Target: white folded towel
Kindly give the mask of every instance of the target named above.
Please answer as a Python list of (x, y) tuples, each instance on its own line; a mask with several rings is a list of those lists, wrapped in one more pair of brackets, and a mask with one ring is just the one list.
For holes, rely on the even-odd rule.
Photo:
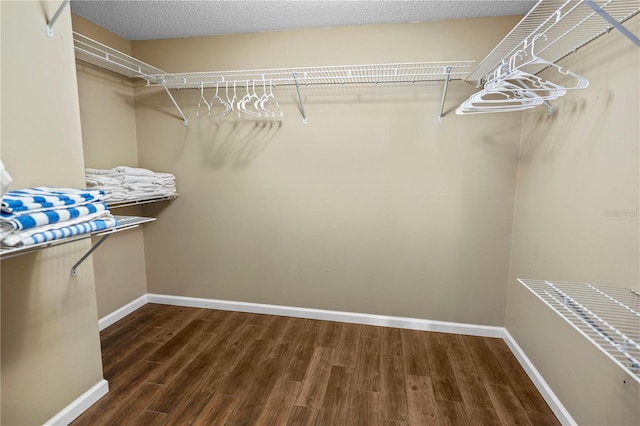
[(116, 172), (129, 175), (138, 176), (154, 176), (156, 172), (143, 168), (132, 167), (126, 166), (119, 166), (111, 169), (111, 173)]

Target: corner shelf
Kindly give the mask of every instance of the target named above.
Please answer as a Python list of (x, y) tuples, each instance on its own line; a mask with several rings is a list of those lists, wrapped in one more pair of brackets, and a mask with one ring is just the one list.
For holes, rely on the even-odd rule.
[[(480, 84), (484, 83), (495, 70), (503, 68), (513, 59), (515, 66), (524, 58), (518, 53), (531, 47), (532, 40), (536, 40), (535, 54), (555, 63), (575, 52), (592, 41), (616, 28), (637, 43), (638, 39), (621, 25), (640, 12), (640, 3), (636, 0), (582, 0), (574, 1), (540, 0), (533, 8), (467, 77), (467, 81), (476, 81)], [(545, 66), (541, 65), (538, 72)]]
[(640, 384), (640, 291), (627, 288), (596, 286), (591, 284), (536, 280), (520, 279), (517, 280), (579, 332), (636, 381)]

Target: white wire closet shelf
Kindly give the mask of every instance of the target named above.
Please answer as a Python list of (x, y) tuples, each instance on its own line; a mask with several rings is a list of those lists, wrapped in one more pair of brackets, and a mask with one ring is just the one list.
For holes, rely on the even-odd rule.
[[(619, 26), (640, 12), (640, 0), (540, 0), (536, 5), (519, 23), (468, 76), (467, 81), (484, 82), (497, 68), (508, 66), (509, 60), (520, 51), (526, 51), (535, 37), (535, 54), (553, 63), (557, 62), (614, 28), (613, 21)], [(608, 21), (594, 9), (594, 5), (609, 16), (613, 22)], [(516, 67), (521, 59), (516, 55)], [(538, 72), (546, 67), (541, 65)], [(628, 31), (623, 27), (618, 28), (623, 31)]]
[(101, 237), (72, 267), (70, 275), (75, 276), (77, 268), (91, 254), (110, 236), (116, 233), (136, 228), (140, 225), (157, 220), (155, 218), (132, 216), (121, 216), (113, 215), (118, 221), (118, 225), (109, 229), (44, 242), (28, 246), (10, 247), (0, 247), (0, 260), (3, 260), (56, 246), (70, 243), (94, 237)]
[(312, 85), (339, 84), (349, 84), (412, 83), (432, 81), (444, 81), (447, 77), (451, 80), (459, 80), (468, 75), (475, 61), (452, 61), (448, 62), (427, 62), (351, 65), (286, 68), (182, 73), (166, 73), (151, 75), (147, 81), (149, 85), (159, 84), (174, 88), (200, 88), (202, 84), (206, 88), (213, 87), (222, 83), (231, 83), (243, 87), (254, 82), (269, 82), (277, 86)]
[(165, 71), (138, 60), (124, 53), (103, 44), (79, 33), (73, 31), (73, 36), (75, 55), (77, 59), (125, 76), (129, 78), (133, 78), (138, 77), (143, 79), (149, 81), (151, 75), (164, 74)]
[(178, 198), (179, 194), (176, 193), (171, 195), (160, 195), (142, 198), (120, 200), (118, 201), (108, 201), (106, 202), (109, 208), (119, 208), (154, 203), (164, 201), (170, 201)]
[(188, 121), (169, 89), (198, 89), (227, 86), (246, 87), (267, 83), (274, 86), (296, 86), (305, 124), (306, 118), (299, 85), (357, 84), (414, 83), (445, 81), (445, 86), (439, 120), (441, 120), (448, 82), (452, 80), (461, 80), (466, 79), (475, 61), (450, 61), (327, 66), (245, 70), (177, 73), (168, 73), (107, 46), (74, 31), (73, 35), (76, 59), (120, 74), (130, 78), (139, 78), (145, 80), (148, 86), (162, 86), (187, 125)]
[(517, 279), (521, 283), (589, 340), (636, 381), (640, 384), (640, 292), (632, 289), (588, 284), (539, 280)]

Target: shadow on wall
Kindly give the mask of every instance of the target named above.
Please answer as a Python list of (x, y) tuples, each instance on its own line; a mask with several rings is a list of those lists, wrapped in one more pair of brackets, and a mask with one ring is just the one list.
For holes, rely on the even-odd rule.
[(206, 168), (219, 168), (229, 165), (235, 168), (246, 168), (259, 156), (282, 126), (282, 120), (274, 120), (246, 119), (234, 121), (215, 121), (214, 120), (197, 120), (192, 124), (197, 127), (198, 139), (202, 153), (202, 165)]
[[(553, 112), (550, 116), (544, 108), (538, 108), (525, 114), (524, 122), (525, 134), (523, 140), (521, 155), (521, 161), (527, 161), (540, 155), (546, 160), (551, 161), (558, 150), (570, 150), (586, 152), (591, 152), (600, 141), (594, 139), (593, 135), (598, 133), (597, 129), (607, 120), (609, 110), (613, 101), (613, 93), (609, 90), (602, 90), (595, 96), (590, 98), (576, 91), (568, 94), (564, 99), (555, 102)], [(570, 139), (566, 135), (573, 135)]]
[[(98, 82), (104, 84), (108, 87), (119, 88), (117, 87), (125, 88), (132, 91), (135, 83), (129, 78), (102, 68), (77, 60), (75, 61), (77, 74), (94, 82)], [(133, 97), (122, 97), (123, 101), (130, 106), (134, 106)]]

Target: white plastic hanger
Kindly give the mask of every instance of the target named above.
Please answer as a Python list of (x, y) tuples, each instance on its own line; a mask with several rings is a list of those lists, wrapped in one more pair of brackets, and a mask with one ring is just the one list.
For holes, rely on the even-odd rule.
[(262, 79), (263, 90), (263, 94), (256, 100), (254, 104), (254, 108), (259, 111), (266, 116), (270, 117), (274, 117), (276, 115), (270, 110), (269, 110), (265, 107), (265, 103), (268, 99), (268, 94), (266, 90), (266, 81)]
[(200, 97), (197, 108), (196, 112), (196, 116), (198, 117), (200, 116), (199, 112), (203, 101), (207, 107), (209, 117), (211, 114), (211, 104), (208, 103), (204, 95), (204, 84), (205, 83), (201, 82), (200, 87)]
[[(269, 95), (268, 93), (266, 100), (262, 103), (268, 103), (270, 111), (272, 111), (274, 117), (283, 117), (283, 112), (277, 100), (277, 99), (274, 95), (272, 90), (273, 88), (273, 82), (274, 81), (270, 80), (269, 85)], [(271, 104), (271, 100), (272, 98), (275, 104), (275, 109), (273, 104)]]
[[(564, 68), (554, 63), (540, 57), (535, 54), (535, 42), (541, 37), (548, 38), (544, 33), (533, 37), (529, 49), (517, 52), (512, 56), (512, 60), (510, 65), (511, 73), (506, 78), (518, 78), (518, 76), (531, 77), (534, 75), (525, 71), (526, 68), (535, 65), (537, 70), (541, 64), (543, 69), (550, 68), (554, 69), (560, 74), (572, 77), (576, 80), (573, 85), (565, 86), (559, 86), (566, 90), (570, 90), (583, 89), (588, 87), (589, 83), (587, 79), (580, 75)], [(529, 59), (516, 67), (515, 64), (515, 57), (529, 56)], [(543, 80), (539, 77), (535, 77), (545, 83), (551, 84), (550, 81)]]
[[(230, 111), (231, 113), (232, 108), (231, 104), (224, 100), (219, 96), (219, 81), (216, 81), (215, 92), (214, 96), (211, 101), (210, 105), (210, 111), (209, 116), (226, 116)], [(212, 108), (213, 110), (214, 103), (217, 99), (224, 109), (222, 112), (215, 113), (211, 113)]]
[(229, 98), (229, 89), (228, 80), (225, 84), (225, 94), (227, 102), (230, 106), (230, 112), (234, 110), (234, 108), (236, 100), (236, 83), (237, 82), (233, 81), (233, 98)]
[(247, 80), (246, 83), (246, 95), (238, 101), (237, 106), (239, 111), (254, 116), (259, 117), (261, 113), (249, 110), (246, 106), (247, 103), (251, 103), (251, 99), (255, 96), (250, 93), (249, 83), (249, 80)]

